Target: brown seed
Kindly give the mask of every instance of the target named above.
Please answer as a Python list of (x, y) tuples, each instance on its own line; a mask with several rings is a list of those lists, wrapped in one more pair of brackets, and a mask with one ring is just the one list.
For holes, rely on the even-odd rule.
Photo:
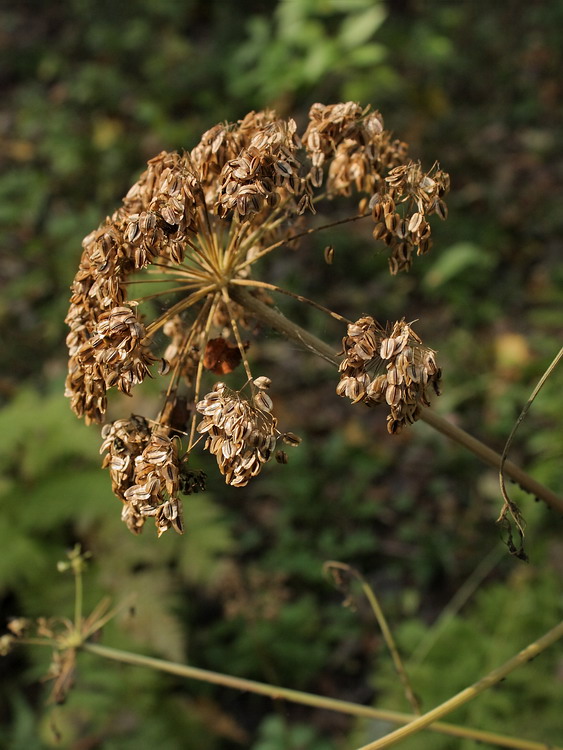
[(448, 214), (448, 210), (446, 204), (441, 200), (437, 200), (435, 204), (435, 211), (438, 216), (443, 220), (447, 219)]
[(272, 400), (268, 394), (261, 390), (254, 395), (254, 402), (258, 408), (269, 413), (273, 408), (273, 404)]
[(408, 225), (408, 232), (416, 233), (421, 225), (423, 220), (423, 217), (421, 213), (415, 212), (410, 218)]
[(324, 248), (324, 259), (326, 263), (330, 265), (333, 263), (334, 257), (334, 246), (330, 245)]
[(379, 356), (383, 359), (389, 359), (393, 354), (395, 350), (396, 342), (395, 338), (387, 338), (382, 340), (380, 347), (380, 351)]
[(383, 207), (381, 203), (377, 202), (378, 203), (374, 203), (372, 210), (372, 216), (375, 221), (379, 221), (383, 213)]
[(408, 225), (407, 221), (404, 219), (400, 221), (399, 222), (397, 226), (396, 233), (397, 237), (403, 238), (407, 235), (408, 229)]
[(316, 166), (311, 169), (310, 176), (311, 183), (313, 186), (318, 188), (322, 185), (323, 177), (323, 172), (322, 167)]
[(400, 222), (400, 218), (399, 214), (395, 213), (390, 213), (386, 215), (385, 221), (385, 225), (390, 232), (395, 233), (398, 227)]
[(301, 438), (295, 434), (291, 432), (287, 432), (282, 434), (282, 438), (283, 442), (293, 447), (297, 447), (301, 442)]
[(395, 406), (400, 402), (401, 391), (400, 387), (389, 383), (385, 393), (386, 402), (391, 406)]
[(283, 177), (289, 177), (293, 175), (293, 171), (290, 165), (286, 162), (282, 161), (275, 162), (274, 168), (275, 172)]
[(387, 230), (386, 225), (382, 222), (380, 222), (375, 225), (372, 235), (373, 234), (374, 239), (378, 240), (381, 239), (387, 235)]

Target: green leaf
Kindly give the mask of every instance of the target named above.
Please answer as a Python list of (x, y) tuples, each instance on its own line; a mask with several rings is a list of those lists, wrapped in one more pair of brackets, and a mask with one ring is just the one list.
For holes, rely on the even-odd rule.
[(484, 249), (470, 242), (460, 242), (451, 246), (445, 251), (440, 256), (424, 279), (424, 284), (428, 290), (436, 290), (455, 278), (473, 269), (486, 269), (490, 267), (493, 261)]
[(381, 25), (386, 17), (386, 13), (382, 5), (376, 4), (363, 12), (346, 17), (341, 24), (339, 38), (344, 47), (351, 49), (364, 44), (369, 41), (375, 32)]

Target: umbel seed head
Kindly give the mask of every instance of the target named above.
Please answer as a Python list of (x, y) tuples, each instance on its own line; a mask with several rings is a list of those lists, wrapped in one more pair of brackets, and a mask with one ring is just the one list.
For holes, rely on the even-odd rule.
[[(268, 376), (253, 377), (247, 353), (256, 326), (251, 314), (235, 300), (234, 290), (246, 285), (265, 305), (272, 304), (271, 291), (286, 291), (257, 276), (260, 260), (274, 252), (294, 252), (301, 238), (331, 225), (307, 228), (307, 219), (335, 197), (350, 199), (350, 216), (341, 221), (374, 221), (373, 237), (389, 249), (390, 273), (409, 270), (414, 256), (428, 252), (431, 242), (430, 215), (445, 218), (449, 179), (436, 163), (428, 172), (408, 156), (408, 147), (385, 128), (381, 113), (351, 101), (333, 105), (314, 104), (302, 133), (293, 119), (279, 117), (274, 110), (251, 112), (239, 121), (212, 126), (190, 152), (163, 152), (148, 161), (147, 168), (125, 196), (120, 207), (85, 238), (67, 312), (69, 361), (65, 392), (75, 413), (88, 423), (105, 421), (108, 391), (117, 390), (129, 396), (147, 377), (167, 378), (162, 405), (155, 419), (135, 415), (104, 426), (102, 450), (115, 493), (122, 503), (122, 518), (134, 534), (140, 532), (147, 518), (154, 519), (159, 535), (168, 529), (184, 530), (179, 495), (203, 486), (186, 466), (199, 442), (214, 456), (227, 484), (243, 487), (275, 453), (278, 440), (294, 446), (298, 439), (278, 430)], [(348, 333), (349, 345), (338, 391), (355, 402), (376, 403), (383, 399), (391, 406), (390, 432), (415, 419), (421, 404), (426, 403), (426, 387), (438, 379), (433, 353), (402, 327), (386, 337), (403, 341), (387, 359), (381, 352), (382, 335), (362, 319)], [(244, 369), (239, 389), (213, 384), (213, 375), (235, 378)], [(386, 381), (367, 372), (379, 357)], [(328, 244), (324, 257), (332, 265), (336, 251)], [(150, 291), (135, 298), (135, 290), (149, 287)]]

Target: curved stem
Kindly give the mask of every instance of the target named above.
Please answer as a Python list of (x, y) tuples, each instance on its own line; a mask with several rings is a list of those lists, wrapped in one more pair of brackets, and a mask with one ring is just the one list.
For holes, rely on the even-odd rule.
[[(201, 383), (203, 372), (203, 361), (211, 327), (220, 296), (220, 292), (216, 292), (212, 300), (209, 305), (209, 309), (205, 326), (201, 333), (200, 342), (200, 355), (196, 375), (194, 390), (194, 406), (198, 402), (200, 394)], [(190, 432), (188, 446), (186, 453), (189, 454), (194, 446), (194, 439), (196, 426), (197, 412), (195, 408), (191, 420)]]
[(222, 290), (222, 297), (226, 307), (230, 320), (232, 330), (236, 340), (237, 344), (248, 380), (249, 383), (253, 378), (243, 342), (240, 333), (237, 323), (230, 304), (230, 299), (227, 291), (224, 287)]
[(505, 482), (505, 469), (507, 461), (507, 457), (514, 437), (518, 428), (526, 416), (531, 405), (539, 392), (563, 356), (563, 349), (562, 347), (556, 356), (537, 384), (513, 427), (505, 445), (501, 458), (499, 470), (499, 481), (504, 503), (499, 519), (501, 522), (505, 517), (509, 511), (522, 536), (524, 532), (520, 515), (518, 508), (510, 499), (507, 493)]
[[(232, 298), (263, 322), (335, 366), (339, 365), (339, 360), (333, 348), (320, 339), (291, 321), (273, 308), (264, 304), (239, 286), (229, 285), (229, 293)], [(498, 469), (501, 465), (502, 456), (460, 428), (451, 423), (430, 409), (425, 408), (419, 418), (438, 431), (460, 444), (486, 463)], [(551, 490), (535, 480), (511, 461), (506, 460), (504, 464), (504, 472), (520, 485), (524, 489), (543, 501), (559, 513), (563, 514), (563, 500)]]
[(242, 263), (238, 267), (238, 271), (252, 264), (262, 257), (268, 254), (279, 247), (311, 234), (343, 224), (359, 220), (371, 215), (371, 213), (365, 213), (328, 223), (317, 227), (313, 227), (278, 241), (260, 251), (250, 259)]
[(276, 285), (251, 279), (234, 279), (230, 282), (235, 285), (246, 286), (253, 288), (265, 288), (291, 297), (303, 303), (307, 304), (341, 322), (349, 324), (353, 321), (349, 320), (314, 301), (301, 295), (296, 294)]
[[(439, 719), (473, 699), (486, 690), (497, 684), (518, 667), (531, 660), (548, 647), (563, 636), (563, 621), (539, 639), (525, 648), (502, 665), (472, 685), (430, 711), (417, 718), (409, 724), (380, 739), (359, 748), (359, 750), (383, 750), (420, 731)], [(544, 744), (543, 748), (551, 747)]]
[(360, 573), (350, 565), (337, 561), (326, 561), (323, 566), (324, 570), (332, 573), (336, 584), (339, 588), (343, 588), (341, 572), (345, 572), (360, 583), (362, 590), (368, 601), (379, 626), (392, 659), (396, 671), (403, 686), (405, 695), (411, 706), (414, 713), (420, 716), (421, 712), (420, 702), (414, 691), (410, 680), (398, 650), (396, 643), (374, 590)]
[[(380, 709), (285, 688), (278, 687), (255, 681), (132, 653), (92, 643), (84, 643), (80, 649), (101, 657), (119, 662), (153, 669), (186, 678), (193, 679), (266, 696), (276, 700), (284, 700), (317, 708), (335, 711), (359, 717), (373, 718), (397, 724), (407, 724), (414, 719), (414, 715), (390, 710)], [(477, 730), (444, 723), (434, 723), (427, 729), (443, 734), (470, 739), (516, 750), (546, 750), (546, 744), (511, 737), (481, 730)], [(552, 745), (549, 750), (563, 750)]]

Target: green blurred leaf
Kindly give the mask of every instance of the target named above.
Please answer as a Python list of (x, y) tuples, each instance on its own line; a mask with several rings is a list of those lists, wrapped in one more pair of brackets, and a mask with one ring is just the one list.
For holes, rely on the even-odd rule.
[(439, 257), (434, 263), (431, 270), (427, 274), (424, 280), (424, 284), (429, 291), (438, 289), (457, 277), (476, 269), (485, 270), (491, 267), (493, 260), (482, 248), (470, 242), (459, 242), (442, 251)]
[(386, 12), (384, 6), (378, 2), (371, 7), (354, 15), (346, 16), (341, 25), (339, 35), (339, 39), (346, 48), (352, 49), (364, 44), (369, 41), (375, 32), (381, 25), (386, 17)]

